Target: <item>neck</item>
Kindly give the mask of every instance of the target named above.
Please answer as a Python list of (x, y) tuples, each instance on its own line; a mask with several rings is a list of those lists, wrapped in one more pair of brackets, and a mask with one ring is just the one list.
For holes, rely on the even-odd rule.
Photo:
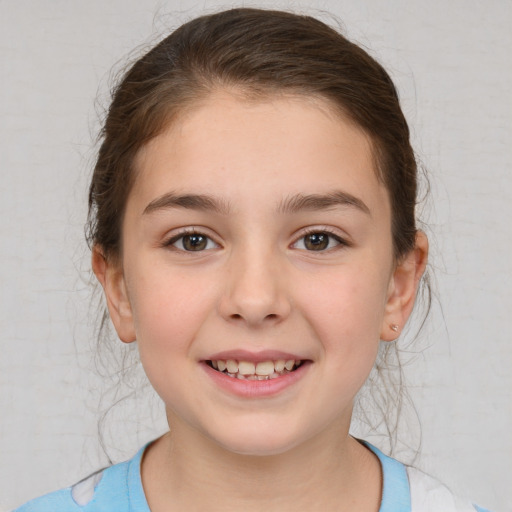
[(212, 510), (212, 504), (225, 504), (224, 509), (251, 511), (277, 511), (356, 510), (377, 512), (380, 504), (381, 484), (380, 463), (370, 451), (348, 435), (348, 425), (337, 425), (302, 444), (278, 455), (260, 456), (242, 455), (228, 451), (196, 431), (192, 431), (184, 425), (173, 423), (172, 431), (153, 443), (146, 451), (142, 466), (143, 485), (152, 512), (167, 510)]

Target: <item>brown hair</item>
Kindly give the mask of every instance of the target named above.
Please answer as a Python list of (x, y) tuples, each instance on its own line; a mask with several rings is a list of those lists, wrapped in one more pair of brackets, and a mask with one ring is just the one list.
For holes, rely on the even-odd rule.
[(392, 211), (392, 231), (395, 259), (414, 248), (416, 230), (415, 211), (417, 180), (416, 162), (409, 140), (409, 129), (400, 107), (397, 92), (387, 72), (362, 49), (328, 26), (312, 17), (277, 11), (240, 8), (198, 18), (186, 23), (158, 44), (131, 67), (113, 93), (113, 99), (101, 134), (102, 142), (89, 191), (88, 239), (90, 244), (100, 246), (106, 257), (116, 259), (121, 251), (121, 224), (128, 195), (134, 182), (134, 158), (141, 147), (158, 134), (185, 109), (219, 88), (231, 88), (250, 96), (288, 94), (327, 99), (331, 105), (367, 133), (372, 141), (378, 175), (388, 190)]

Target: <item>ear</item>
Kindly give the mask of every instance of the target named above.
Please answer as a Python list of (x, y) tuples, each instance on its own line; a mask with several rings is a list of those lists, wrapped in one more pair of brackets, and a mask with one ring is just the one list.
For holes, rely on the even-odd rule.
[(116, 262), (108, 261), (100, 247), (95, 246), (92, 251), (92, 268), (98, 280), (103, 287), (110, 316), (119, 337), (123, 342), (128, 343), (132, 342), (136, 340), (132, 311), (128, 297), (126, 287), (122, 266)]
[(380, 336), (382, 341), (393, 341), (398, 337), (412, 311), (414, 304), (420, 280), (425, 270), (428, 256), (428, 239), (424, 232), (417, 231), (414, 249), (404, 256), (397, 265), (390, 280), (383, 322)]

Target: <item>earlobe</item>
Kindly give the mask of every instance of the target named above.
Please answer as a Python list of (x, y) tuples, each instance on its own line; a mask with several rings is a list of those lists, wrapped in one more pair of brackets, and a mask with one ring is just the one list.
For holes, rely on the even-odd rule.
[(127, 292), (122, 267), (116, 263), (108, 261), (100, 247), (94, 246), (92, 253), (92, 268), (98, 280), (103, 288), (110, 316), (119, 337), (123, 342), (128, 343), (132, 342), (136, 340), (132, 311)]
[(428, 255), (428, 239), (424, 232), (418, 231), (416, 235), (415, 248), (406, 254), (396, 267), (390, 280), (388, 294), (382, 328), (381, 329), (381, 339), (384, 341), (392, 341), (397, 338), (407, 321), (412, 311), (414, 304), (419, 284), (426, 267)]

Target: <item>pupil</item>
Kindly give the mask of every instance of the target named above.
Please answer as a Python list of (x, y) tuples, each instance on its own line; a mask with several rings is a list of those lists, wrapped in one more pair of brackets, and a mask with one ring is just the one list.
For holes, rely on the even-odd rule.
[(308, 249), (316, 251), (324, 249), (328, 247), (329, 239), (328, 235), (324, 233), (313, 233), (306, 237), (305, 245)]
[(197, 251), (202, 250), (206, 247), (207, 241), (206, 237), (199, 235), (186, 235), (183, 240), (183, 244), (186, 250), (193, 251)]

